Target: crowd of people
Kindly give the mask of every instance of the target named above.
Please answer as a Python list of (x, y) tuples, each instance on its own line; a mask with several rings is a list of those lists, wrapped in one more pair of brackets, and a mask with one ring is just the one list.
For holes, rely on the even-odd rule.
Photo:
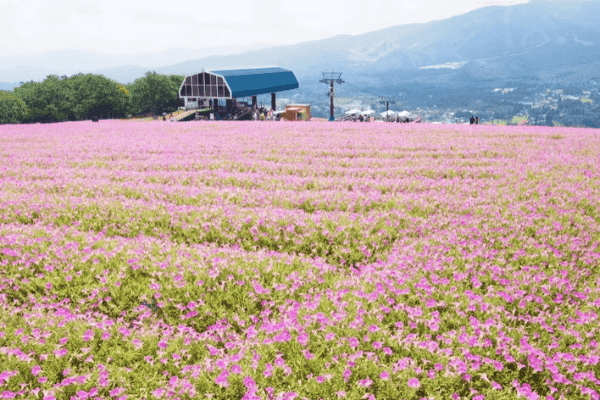
[(470, 124), (479, 124), (479, 117), (475, 117), (475, 119), (472, 115), (470, 119)]
[(280, 120), (280, 116), (276, 115), (273, 111), (274, 110), (257, 109), (257, 110), (253, 112), (253, 120), (256, 121), (258, 120), (263, 121), (267, 120), (268, 121), (273, 120), (277, 121)]
[[(395, 117), (387, 116), (384, 121), (386, 122), (407, 123), (411, 122), (408, 117), (403, 117), (397, 116), (394, 118)], [(371, 116), (356, 115), (352, 117), (352, 121), (355, 122), (371, 122), (375, 121), (375, 117)]]

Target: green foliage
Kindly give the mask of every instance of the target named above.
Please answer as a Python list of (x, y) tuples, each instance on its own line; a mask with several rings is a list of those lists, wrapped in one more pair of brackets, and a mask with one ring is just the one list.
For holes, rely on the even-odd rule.
[(126, 89), (121, 85), (114, 81), (106, 78), (100, 75), (93, 75), (92, 74), (75, 76), (66, 83), (71, 90), (72, 100), (72, 110), (77, 120), (89, 119), (93, 116), (98, 116), (102, 118), (115, 118), (124, 117), (128, 111), (129, 101), (129, 96)]
[(28, 123), (88, 120), (95, 116), (102, 118), (122, 118), (129, 114), (174, 112), (182, 101), (178, 97), (178, 88), (185, 77), (176, 75), (164, 76), (149, 71), (145, 77), (137, 80), (132, 84), (127, 86), (97, 74), (80, 74), (60, 78), (55, 75), (50, 75), (42, 82), (27, 81), (12, 92), (0, 92), (0, 122), (23, 122)]
[(185, 76), (172, 75), (168, 76), (158, 74), (154, 71), (150, 71), (145, 74), (145, 77), (137, 79), (130, 85), (126, 88), (131, 92), (132, 100), (132, 105), (131, 112), (136, 115), (145, 114), (159, 115), (165, 112), (174, 112), (180, 104), (178, 96), (178, 91)]
[(0, 91), (0, 123), (13, 123), (21, 121), (22, 117), (27, 114), (27, 106), (23, 100), (17, 95), (11, 92), (5, 91)]

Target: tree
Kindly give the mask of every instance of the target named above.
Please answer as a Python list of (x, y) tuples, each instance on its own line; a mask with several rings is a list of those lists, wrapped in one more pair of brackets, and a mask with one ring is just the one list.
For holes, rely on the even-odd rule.
[(102, 118), (117, 118), (125, 116), (128, 110), (130, 94), (124, 85), (100, 75), (86, 74), (88, 75), (79, 75), (72, 78), (69, 83), (72, 90), (72, 104), (73, 110), (77, 119), (89, 119), (94, 116), (98, 116)]
[(13, 123), (20, 122), (25, 114), (27, 114), (27, 106), (25, 102), (17, 95), (11, 92), (7, 91), (0, 91), (0, 123)]
[(135, 114), (144, 114), (149, 113), (153, 115), (175, 111), (180, 103), (178, 96), (178, 90), (184, 77), (175, 75), (168, 76), (158, 74), (154, 71), (150, 71), (145, 74), (145, 77), (136, 79), (132, 84), (127, 87), (131, 94), (132, 112)]
[(15, 92), (26, 104), (28, 108), (28, 113), (22, 117), (23, 122), (51, 122), (88, 119), (96, 115), (102, 117), (114, 118), (123, 117), (126, 113), (129, 106), (129, 94), (126, 87), (101, 75), (88, 74), (84, 75), (80, 73), (69, 78), (50, 75), (42, 82), (27, 82), (16, 88)]

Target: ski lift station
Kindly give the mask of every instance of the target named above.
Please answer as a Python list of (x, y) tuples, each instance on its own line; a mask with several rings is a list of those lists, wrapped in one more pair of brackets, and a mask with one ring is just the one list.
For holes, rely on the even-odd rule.
[(219, 112), (219, 103), (225, 102), (226, 112), (231, 113), (238, 109), (237, 98), (252, 97), (252, 109), (257, 109), (257, 95), (271, 93), (271, 109), (276, 111), (276, 93), (299, 88), (299, 84), (293, 72), (279, 67), (271, 67), (269, 68), (257, 68), (204, 71), (185, 77), (179, 91), (179, 97), (184, 99), (186, 109), (193, 109), (210, 106), (215, 112)]

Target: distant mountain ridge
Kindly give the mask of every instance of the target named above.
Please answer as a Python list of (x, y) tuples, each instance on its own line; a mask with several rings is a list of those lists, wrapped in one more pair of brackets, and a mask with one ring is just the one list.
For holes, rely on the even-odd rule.
[(336, 70), (344, 73), (343, 77), (358, 82), (362, 80), (372, 86), (382, 86), (406, 83), (417, 83), (437, 85), (466, 82), (486, 82), (491, 85), (509, 79), (536, 82), (546, 81), (567, 82), (571, 79), (587, 79), (600, 76), (600, 4), (600, 0), (533, 0), (528, 3), (511, 6), (488, 6), (454, 17), (422, 24), (399, 25), (360, 35), (344, 35), (292, 45), (265, 48), (237, 54), (204, 57), (153, 68), (144, 68), (131, 65), (94, 70), (126, 84), (135, 73), (138, 78), (148, 69), (167, 74), (190, 74), (201, 70), (271, 65), (277, 65), (292, 70), (301, 81), (314, 81), (321, 76), (321, 71)]
[[(600, 56), (600, 0), (553, 1), (540, 0), (513, 6), (490, 6), (447, 19), (421, 24), (400, 25), (356, 36), (344, 35), (297, 45), (282, 46), (228, 56), (217, 56), (188, 61), (157, 69), (158, 72), (188, 74), (198, 71), (203, 67), (208, 69), (270, 63), (293, 70), (300, 80), (321, 77), (321, 71), (330, 70), (343, 71), (346, 77), (368, 79), (372, 84), (382, 86), (390, 83), (394, 77), (403, 81), (438, 84), (461, 81), (520, 79), (524, 78), (532, 80), (553, 79), (558, 75), (571, 71), (582, 77), (599, 76)], [(460, 67), (427, 70), (423, 67), (444, 65), (451, 62)]]

